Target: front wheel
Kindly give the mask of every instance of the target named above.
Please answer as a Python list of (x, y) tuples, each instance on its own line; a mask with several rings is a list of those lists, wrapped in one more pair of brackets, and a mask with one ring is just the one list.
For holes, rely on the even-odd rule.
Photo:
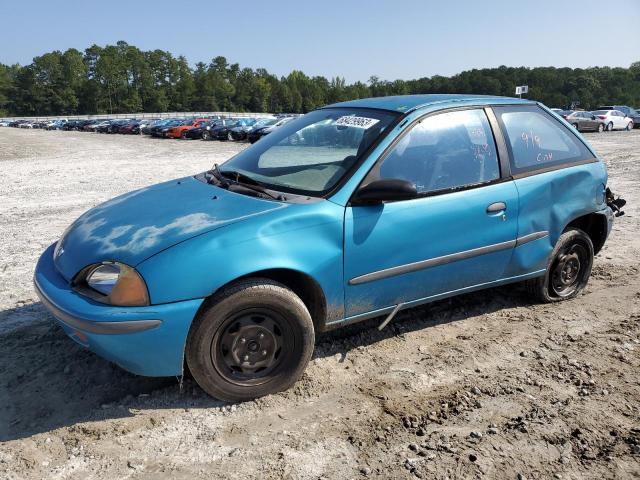
[(579, 131), (579, 126), (576, 122), (575, 124), (572, 124), (572, 125), (575, 129)]
[(545, 275), (528, 281), (527, 286), (530, 293), (534, 298), (545, 303), (556, 302), (573, 298), (583, 291), (588, 282), (593, 263), (594, 251), (591, 239), (585, 232), (579, 229), (570, 229), (563, 233), (558, 240), (554, 249), (551, 254)]
[(210, 132), (208, 130), (204, 130), (201, 136), (203, 140), (209, 140), (210, 138)]
[(304, 303), (294, 292), (278, 282), (260, 278), (244, 280), (224, 289), (212, 298), (194, 321), (188, 336), (186, 351), (186, 362), (193, 376), (202, 389), (212, 396), (222, 400), (232, 402), (245, 401), (287, 389), (299, 379), (312, 355), (315, 337), (312, 319)]
[(601, 133), (604, 131), (604, 126), (601, 122), (598, 126), (597, 130), (600, 134)]
[(631, 131), (634, 127), (634, 123), (633, 122), (629, 122), (627, 125), (626, 129), (627, 131)]

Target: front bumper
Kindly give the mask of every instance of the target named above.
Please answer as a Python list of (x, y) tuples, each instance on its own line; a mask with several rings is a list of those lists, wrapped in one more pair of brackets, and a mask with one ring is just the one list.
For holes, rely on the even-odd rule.
[(142, 307), (115, 307), (96, 302), (77, 293), (57, 271), (53, 261), (54, 243), (43, 253), (38, 262), (34, 276), (35, 289), (43, 304), (60, 324), (69, 337), (106, 359), (135, 374), (149, 376), (173, 376), (182, 374), (184, 350), (189, 327), (203, 300), (199, 299)]

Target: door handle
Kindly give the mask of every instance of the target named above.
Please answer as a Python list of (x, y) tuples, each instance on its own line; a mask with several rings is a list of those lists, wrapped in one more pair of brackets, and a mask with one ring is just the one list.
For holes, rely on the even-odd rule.
[(502, 211), (506, 210), (507, 206), (505, 202), (496, 202), (491, 204), (487, 207), (486, 212), (489, 214), (498, 213)]

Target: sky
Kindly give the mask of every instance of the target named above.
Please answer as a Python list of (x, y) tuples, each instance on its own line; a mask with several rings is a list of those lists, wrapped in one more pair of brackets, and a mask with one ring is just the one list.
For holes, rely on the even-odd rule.
[(264, 68), (277, 75), (285, 75), (295, 68), (309, 75), (340, 76), (349, 81), (367, 81), (373, 74), (383, 80), (410, 79), (436, 75), (450, 75), (473, 68), (508, 66), (547, 66), (566, 67), (615, 66), (628, 67), (633, 61), (640, 61), (640, 0), (532, 0), (528, 1), (500, 0), (317, 0), (223, 1), (164, 0), (146, 1), (31, 0), (3, 3), (0, 15), (0, 64), (29, 64), (33, 57), (54, 50), (76, 48), (81, 51), (93, 44), (104, 45), (123, 40), (144, 50), (162, 49), (185, 57), (193, 64), (221, 55), (243, 67)]

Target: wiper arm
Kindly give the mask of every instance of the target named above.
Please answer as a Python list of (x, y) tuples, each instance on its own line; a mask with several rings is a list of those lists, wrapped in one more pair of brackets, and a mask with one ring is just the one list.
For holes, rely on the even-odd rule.
[(281, 195), (275, 195), (271, 193), (257, 181), (250, 177), (237, 171), (230, 170), (222, 171), (218, 168), (218, 164), (215, 164), (211, 171), (214, 177), (223, 185), (227, 188), (229, 187), (229, 182), (232, 182), (276, 200), (285, 200), (286, 198)]
[(228, 188), (229, 184), (229, 183), (222, 175), (222, 174), (219, 169), (217, 163), (215, 163), (210, 171), (206, 172), (207, 174), (210, 173), (218, 182), (223, 188)]
[(222, 176), (226, 178), (234, 180), (237, 183), (242, 183), (246, 184), (248, 183), (252, 185), (260, 185), (260, 183), (254, 179), (238, 171), (232, 170), (228, 170), (222, 171), (217, 168), (217, 172)]

